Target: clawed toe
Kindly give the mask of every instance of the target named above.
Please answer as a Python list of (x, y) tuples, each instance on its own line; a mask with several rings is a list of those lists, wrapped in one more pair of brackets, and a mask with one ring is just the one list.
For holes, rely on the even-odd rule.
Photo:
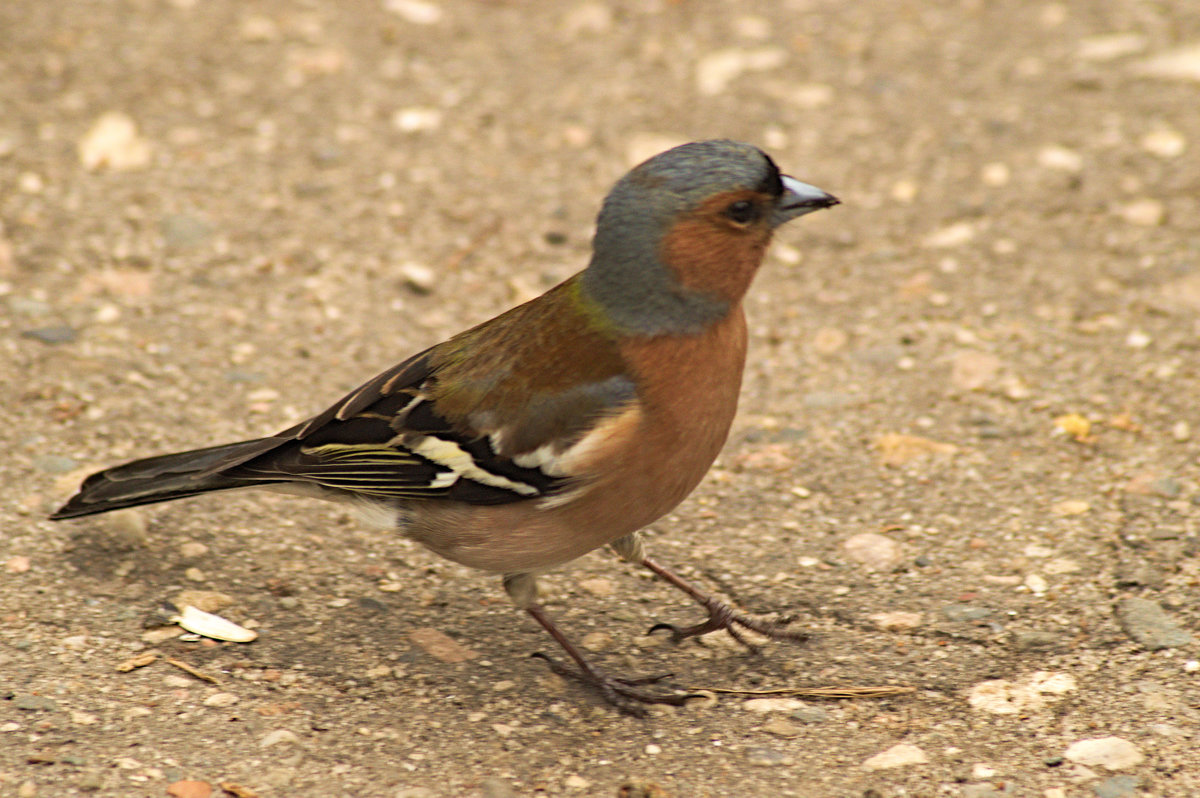
[(806, 641), (809, 636), (803, 632), (785, 628), (790, 619), (780, 622), (759, 618), (739, 611), (727, 604), (709, 597), (701, 603), (709, 613), (708, 620), (689, 627), (679, 627), (666, 623), (655, 624), (646, 634), (662, 631), (670, 632), (672, 642), (678, 643), (686, 639), (721, 630), (725, 631), (736, 641), (752, 652), (757, 652), (760, 648), (744, 636), (741, 631), (747, 630), (771, 639), (798, 642)]

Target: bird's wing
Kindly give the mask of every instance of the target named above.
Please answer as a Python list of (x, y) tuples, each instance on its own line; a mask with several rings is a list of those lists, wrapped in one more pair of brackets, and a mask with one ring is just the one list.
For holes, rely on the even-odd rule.
[[(378, 375), (317, 416), (274, 437), (283, 444), (221, 471), (227, 475), (259, 481), (298, 481), (385, 501), (437, 498), (480, 504), (493, 504), (547, 497), (588, 476), (572, 468), (589, 434), (607, 419), (638, 412), (636, 390), (615, 343), (592, 327), (587, 318), (554, 303), (563, 299), (554, 291), (543, 297), (421, 353)], [(551, 311), (559, 322), (551, 328), (538, 323), (538, 317)], [(548, 331), (529, 335), (529, 329)]]

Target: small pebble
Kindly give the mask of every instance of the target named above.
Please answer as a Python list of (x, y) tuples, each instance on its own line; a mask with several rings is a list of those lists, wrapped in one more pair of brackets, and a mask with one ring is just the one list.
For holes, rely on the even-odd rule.
[(194, 558), (202, 556), (207, 553), (208, 547), (202, 543), (193, 541), (189, 541), (180, 545), (180, 554), (185, 558)]
[(78, 468), (79, 464), (72, 458), (60, 455), (47, 454), (49, 455), (39, 455), (33, 458), (33, 463), (36, 468), (47, 473), (56, 474), (66, 474)]
[(829, 714), (827, 710), (818, 706), (804, 706), (794, 710), (790, 713), (790, 717), (798, 721), (805, 723), (821, 723), (828, 720)]
[(613, 595), (615, 591), (614, 583), (609, 579), (601, 578), (582, 579), (578, 584), (580, 588), (598, 597), (605, 597)]
[(580, 640), (580, 644), (586, 649), (593, 652), (600, 652), (608, 650), (613, 645), (613, 639), (611, 635), (602, 631), (594, 631), (583, 636)]
[(233, 605), (235, 601), (232, 596), (216, 591), (194, 590), (184, 590), (174, 596), (172, 601), (179, 609), (189, 605), (207, 613), (217, 613)]
[(889, 537), (875, 533), (860, 533), (849, 538), (843, 542), (841, 548), (847, 558), (863, 566), (868, 570), (879, 571), (890, 571), (900, 564), (904, 558), (900, 545)]
[(964, 391), (979, 391), (991, 386), (1002, 367), (1002, 361), (993, 354), (972, 350), (962, 350), (955, 355), (952, 362), (950, 381), (954, 387)]
[(159, 231), (167, 248), (171, 250), (183, 250), (195, 248), (207, 242), (211, 237), (214, 231), (212, 226), (204, 219), (185, 213), (166, 215), (159, 221)]
[(212, 786), (207, 782), (196, 780), (182, 780), (171, 783), (166, 790), (166, 794), (172, 798), (209, 798), (212, 793)]
[(1081, 40), (1076, 48), (1076, 56), (1081, 60), (1097, 62), (1108, 62), (1139, 53), (1145, 50), (1147, 43), (1147, 38), (1142, 34), (1131, 32), (1118, 32), (1087, 37)]
[(890, 191), (890, 195), (893, 200), (906, 204), (913, 202), (916, 198), (919, 192), (918, 184), (914, 181), (909, 179), (901, 179), (893, 184)]
[(1133, 225), (1145, 227), (1153, 227), (1162, 225), (1166, 217), (1166, 206), (1160, 201), (1152, 198), (1141, 198), (1118, 207), (1118, 213), (1125, 222)]
[(1062, 649), (1066, 647), (1066, 641), (1062, 635), (1053, 632), (1038, 630), (1020, 630), (1013, 633), (1011, 640), (1014, 649), (1024, 651), (1041, 651)]
[(24, 711), (55, 711), (58, 707), (56, 702), (52, 699), (42, 696), (27, 694), (19, 694), (12, 698), (12, 704), (16, 709)]
[(779, 717), (773, 717), (761, 726), (762, 731), (772, 735), (786, 739), (798, 737), (803, 733), (803, 727), (798, 724)]
[(1193, 639), (1192, 635), (1170, 616), (1155, 601), (1134, 597), (1126, 597), (1118, 603), (1116, 611), (1117, 618), (1121, 626), (1129, 636), (1144, 649), (1153, 651), (1190, 645)]
[(1043, 148), (1038, 152), (1037, 158), (1039, 165), (1047, 169), (1071, 173), (1079, 173), (1083, 167), (1083, 158), (1078, 152), (1058, 145), (1051, 145)]
[(383, 6), (386, 10), (399, 16), (406, 21), (412, 24), (426, 26), (436, 24), (441, 21), (444, 15), (443, 9), (435, 3), (424, 0), (385, 0)]
[(802, 83), (792, 86), (786, 97), (798, 108), (809, 110), (824, 107), (830, 104), (834, 101), (836, 94), (834, 86), (822, 83)]
[(949, 605), (942, 608), (942, 612), (948, 620), (955, 622), (967, 622), (980, 620), (993, 614), (993, 610), (987, 608), (961, 604)]
[(793, 764), (794, 760), (782, 752), (773, 749), (760, 747), (755, 747), (746, 749), (746, 757), (749, 764), (762, 767), (773, 767)]
[(411, 133), (430, 131), (441, 127), (443, 119), (443, 112), (435, 108), (412, 107), (397, 110), (391, 119), (394, 127), (402, 132)]
[(437, 285), (437, 274), (430, 268), (420, 263), (410, 262), (402, 265), (399, 270), (405, 285), (414, 292), (420, 294), (430, 294)]
[(480, 798), (519, 798), (508, 781), (495, 777), (488, 777), (481, 780), (479, 786)]
[(1200, 82), (1200, 43), (1193, 43), (1160, 54), (1138, 62), (1132, 67), (1135, 74), (1162, 79)]
[(1066, 759), (1081, 765), (1103, 767), (1109, 770), (1126, 770), (1139, 764), (1146, 759), (1136, 745), (1120, 737), (1110, 736), (1110, 737), (1087, 739), (1075, 742), (1068, 747), (1064, 753)]
[(224, 692), (219, 692), (211, 695), (204, 699), (203, 704), (206, 706), (222, 708), (231, 706), (239, 701), (239, 697), (235, 694)]
[(1034, 594), (1040, 596), (1045, 594), (1048, 589), (1048, 584), (1044, 577), (1037, 574), (1029, 574), (1023, 581), (1023, 585), (1027, 588)]
[(869, 616), (878, 628), (884, 631), (899, 631), (915, 629), (923, 625), (924, 616), (918, 612), (893, 611), (891, 612), (877, 613)]
[(439, 630), (427, 627), (414, 630), (409, 634), (409, 639), (429, 655), (442, 662), (451, 663), (462, 662), (479, 656), (476, 652), (459, 643), (443, 633)]
[(1140, 780), (1137, 776), (1129, 775), (1117, 775), (1093, 786), (1093, 792), (1099, 798), (1121, 798), (1134, 794), (1140, 786)]
[(1168, 159), (1182, 155), (1187, 148), (1187, 141), (1180, 132), (1167, 128), (1160, 128), (1147, 133), (1141, 138), (1140, 143), (1143, 150), (1159, 158)]
[(925, 236), (922, 240), (922, 245), (927, 248), (936, 249), (948, 249), (962, 246), (971, 241), (976, 236), (976, 228), (971, 222), (959, 222), (939, 229)]
[(1005, 680), (990, 680), (978, 683), (972, 687), (968, 697), (968, 703), (974, 709), (995, 714), (1017, 714), (1042, 709), (1050, 702), (1058, 699), (1077, 688), (1076, 680), (1070, 674), (1040, 671), (1016, 682)]
[(261, 738), (258, 745), (263, 748), (267, 748), (281, 744), (300, 744), (300, 738), (293, 732), (287, 729), (277, 729), (268, 733)]
[(712, 52), (702, 57), (696, 65), (695, 80), (697, 88), (702, 95), (715, 96), (724, 93), (731, 83), (745, 73), (773, 70), (781, 66), (787, 61), (788, 53), (783, 48), (771, 47), (754, 49), (725, 49)]
[(64, 325), (57, 325), (25, 330), (21, 332), (21, 337), (32, 339), (46, 344), (53, 345), (74, 342), (78, 337), (78, 330), (72, 327)]
[(578, 791), (586, 790), (591, 786), (591, 782), (587, 779), (577, 774), (570, 774), (563, 781), (564, 786), (569, 790)]
[(31, 562), (30, 558), (22, 555), (15, 555), (5, 562), (5, 568), (6, 572), (13, 574), (27, 573), (31, 567)]
[(114, 110), (100, 116), (78, 143), (78, 155), (84, 167), (90, 171), (106, 168), (116, 171), (138, 169), (149, 165), (152, 153), (150, 143), (139, 134), (136, 122), (126, 114)]
[(743, 710), (760, 713), (794, 711), (805, 707), (804, 703), (798, 699), (788, 698), (756, 698), (744, 701), (741, 706)]
[(1007, 185), (1011, 179), (1011, 171), (1007, 164), (1000, 162), (993, 162), (985, 165), (980, 172), (980, 179), (985, 185), (996, 187)]
[(929, 762), (928, 756), (918, 747), (914, 745), (901, 743), (894, 746), (865, 760), (862, 765), (865, 770), (874, 771), (921, 764), (925, 764)]
[(1171, 435), (1174, 440), (1181, 443), (1190, 440), (1191, 436), (1191, 429), (1189, 423), (1183, 419), (1172, 424)]

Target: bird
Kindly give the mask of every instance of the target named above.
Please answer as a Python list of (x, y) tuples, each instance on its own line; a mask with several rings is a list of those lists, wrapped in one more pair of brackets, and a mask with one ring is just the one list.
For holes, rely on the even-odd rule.
[(745, 645), (744, 629), (779, 639), (803, 640), (804, 635), (740, 610), (700, 589), (647, 554), (641, 530), (667, 514), (699, 485), (726, 441), (735, 413), (748, 348), (744, 299), (776, 229), (789, 221), (839, 203), (837, 197), (781, 172), (769, 155), (753, 145), (725, 139), (685, 143), (641, 162), (616, 182), (600, 207), (587, 266), (546, 293), (412, 356), (377, 375), (310, 419), (271, 436), (131, 461), (92, 474), (50, 518), (61, 520), (213, 492), (254, 488), (347, 502), (445, 559), (499, 575), (508, 597), (556, 640), (575, 667), (542, 656), (554, 671), (588, 684), (618, 710), (640, 716), (649, 704), (681, 704), (695, 694), (658, 685), (662, 677), (631, 679), (610, 676), (590, 661), (548, 614), (538, 598), (537, 576), (607, 544), (623, 560), (645, 567), (698, 602), (709, 618), (689, 628), (658, 623), (651, 631), (668, 631), (675, 641), (723, 629)]

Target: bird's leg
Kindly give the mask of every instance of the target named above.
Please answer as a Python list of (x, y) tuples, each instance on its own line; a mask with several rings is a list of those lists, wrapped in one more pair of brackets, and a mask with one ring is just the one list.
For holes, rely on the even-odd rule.
[(703, 592), (685, 579), (646, 555), (641, 535), (635, 532), (617, 540), (611, 545), (615, 552), (625, 560), (645, 567), (667, 582), (685, 593), (708, 611), (708, 619), (698, 624), (687, 627), (679, 627), (665, 623), (655, 624), (648, 633), (665, 630), (670, 632), (674, 642), (720, 630), (724, 630), (739, 643), (754, 652), (758, 648), (741, 634), (742, 629), (749, 630), (771, 639), (801, 642), (808, 639), (807, 633), (785, 629), (787, 622), (775, 622), (747, 614), (716, 598)]
[(568, 639), (536, 600), (537, 591), (535, 578), (529, 574), (509, 574), (504, 577), (504, 586), (510, 597), (547, 631), (578, 666), (578, 670), (574, 670), (539, 652), (533, 655), (544, 660), (555, 674), (581, 681), (594, 687), (606, 701), (625, 713), (640, 717), (645, 715), (645, 704), (683, 705), (696, 694), (681, 692), (661, 692), (644, 689), (644, 685), (653, 684), (671, 676), (672, 674), (636, 679), (623, 679), (606, 675), (594, 667), (577, 647)]

